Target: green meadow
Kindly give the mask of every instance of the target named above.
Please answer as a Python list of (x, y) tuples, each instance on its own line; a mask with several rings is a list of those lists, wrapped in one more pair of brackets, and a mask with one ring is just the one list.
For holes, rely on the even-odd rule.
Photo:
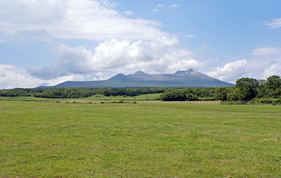
[(0, 100), (0, 177), (281, 177), (281, 105), (210, 105), (206, 104), (196, 105), (176, 103), (136, 103), (123, 103), (87, 104), (44, 102), (32, 101)]
[(163, 93), (157, 93), (155, 94), (144, 94), (137, 96), (134, 97), (130, 96), (106, 96), (99, 94), (84, 98), (60, 98), (54, 99), (48, 98), (32, 97), (34, 96), (26, 97), (1, 97), (0, 95), (0, 101), (35, 101), (54, 102), (58, 101), (63, 102), (71, 102), (75, 101), (79, 103), (86, 103), (90, 101), (94, 102), (98, 100), (100, 104), (100, 101), (110, 101), (108, 102), (115, 101), (137, 101), (160, 100), (160, 95)]

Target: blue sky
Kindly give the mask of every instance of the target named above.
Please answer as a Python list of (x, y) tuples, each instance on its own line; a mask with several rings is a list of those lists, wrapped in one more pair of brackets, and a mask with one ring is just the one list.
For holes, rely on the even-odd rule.
[(234, 83), (240, 77), (251, 77), (259, 79), (264, 79), (272, 75), (281, 75), (281, 0), (275, 0), (189, 0), (84, 0), (10, 0), (0, 2), (0, 89), (20, 87), (35, 87), (41, 85), (53, 85), (68, 80), (99, 80), (106, 79), (120, 72), (127, 74), (140, 70), (150, 73), (173, 73), (179, 70), (186, 70), (190, 68), (222, 80)]

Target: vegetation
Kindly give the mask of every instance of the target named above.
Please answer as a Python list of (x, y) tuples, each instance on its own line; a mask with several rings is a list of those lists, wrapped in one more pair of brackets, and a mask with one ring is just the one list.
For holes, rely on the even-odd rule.
[(280, 135), (281, 121), (280, 106), (256, 105), (231, 106), (219, 105), (158, 104), (92, 104), (92, 105), (13, 101), (0, 101), (0, 177), (281, 177), (281, 154), (280, 149), (281, 139)]
[[(142, 95), (147, 94), (155, 94), (162, 93), (166, 91), (163, 96), (162, 99), (166, 101), (165, 96), (169, 91), (171, 95), (180, 91), (181, 92), (185, 93), (186, 100), (198, 100), (198, 98), (214, 98), (215, 94), (215, 88), (197, 88), (177, 89), (155, 88), (59, 88), (37, 89), (22, 89), (18, 88), (16, 89), (4, 90), (0, 90), (0, 97), (15, 97), (30, 96), (44, 98), (84, 98), (97, 95), (102, 95), (107, 97), (116, 96), (120, 96), (133, 97)], [(181, 98), (177, 98), (174, 96), (170, 96), (173, 97), (168, 100), (171, 101), (181, 101)]]
[(197, 88), (189, 89), (191, 88), (179, 89), (166, 89), (164, 93), (161, 96), (161, 100), (166, 101), (190, 101), (199, 100), (199, 97), (206, 97), (213, 98), (217, 100), (226, 101), (229, 103), (237, 103), (242, 104), (252, 101), (249, 103), (270, 103), (277, 104), (281, 103), (281, 80), (280, 76), (273, 75), (267, 78), (267, 80), (259, 80), (251, 78), (242, 78), (237, 80), (234, 87), (208, 88)]
[(101, 94), (107, 96), (136, 96), (144, 94), (162, 93), (166, 89), (162, 88), (58, 88), (36, 89), (25, 89), (15, 88), (17, 89), (4, 90), (0, 90), (0, 96), (7, 97), (8, 97), (31, 96), (45, 98), (83, 98), (88, 97), (94, 95)]
[(269, 101), (271, 101), (267, 103), (273, 103), (273, 101), (279, 103), (281, 102), (281, 80), (280, 76), (278, 76), (274, 75), (267, 78), (267, 80), (258, 80), (251, 78), (242, 78), (236, 81), (236, 86), (234, 87), (229, 87), (217, 88), (216, 91), (215, 98), (218, 100), (244, 103), (248, 101), (252, 101), (249, 103), (253, 103), (264, 100)]
[(191, 92), (191, 90), (187, 89), (169, 89), (165, 91), (160, 97), (161, 100), (166, 101), (187, 101), (187, 100), (191, 101), (198, 100), (198, 97)]

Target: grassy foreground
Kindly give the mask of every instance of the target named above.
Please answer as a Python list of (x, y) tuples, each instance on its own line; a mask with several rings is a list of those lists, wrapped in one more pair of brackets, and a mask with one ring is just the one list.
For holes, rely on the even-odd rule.
[(34, 102), (12, 101), (0, 101), (0, 177), (42, 177), (57, 176), (68, 177), (72, 176), (87, 177), (169, 177), (281, 177), (281, 107), (268, 105), (198, 105), (176, 104), (76, 104)]

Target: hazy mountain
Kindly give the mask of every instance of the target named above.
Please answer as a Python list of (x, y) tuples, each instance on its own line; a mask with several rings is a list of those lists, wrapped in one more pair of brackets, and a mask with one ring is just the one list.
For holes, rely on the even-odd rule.
[(107, 80), (95, 81), (67, 81), (59, 84), (53, 87), (57, 88), (62, 87), (68, 88), (81, 87), (95, 88), (100, 87), (120, 88), (125, 87), (216, 87), (233, 86), (233, 84), (227, 83), (203, 74), (192, 69), (184, 71), (178, 71), (173, 74), (148, 74), (141, 71), (137, 71), (136, 73), (127, 75), (122, 74), (118, 74)]

